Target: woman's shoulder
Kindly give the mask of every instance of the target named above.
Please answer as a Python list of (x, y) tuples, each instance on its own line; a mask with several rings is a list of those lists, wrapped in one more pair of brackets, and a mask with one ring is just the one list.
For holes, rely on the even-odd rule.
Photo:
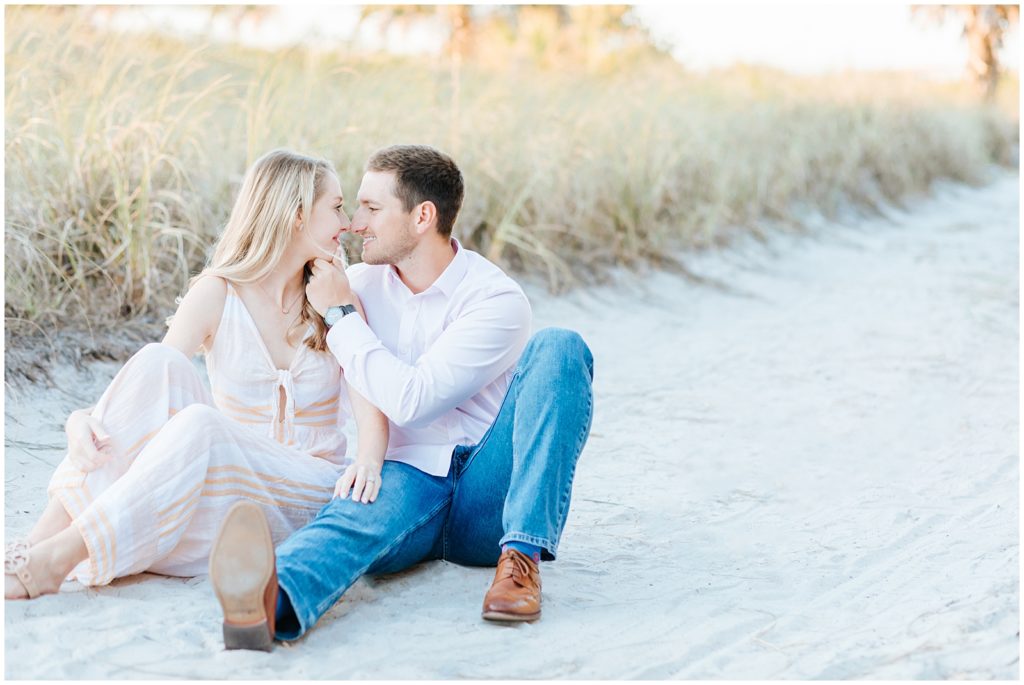
[(218, 295), (222, 296), (226, 296), (229, 284), (228, 280), (223, 277), (214, 275), (200, 275), (191, 286), (189, 290), (190, 293), (194, 291), (200, 294), (210, 296)]
[(174, 315), (168, 319), (169, 330), (163, 341), (176, 346), (190, 357), (198, 349), (209, 350), (218, 329), (225, 307), (227, 284), (224, 279), (216, 276), (202, 275), (193, 282), (180, 300)]
[(201, 302), (207, 308), (215, 304), (219, 310), (231, 292), (231, 282), (221, 276), (209, 275), (199, 275), (191, 285), (182, 302)]

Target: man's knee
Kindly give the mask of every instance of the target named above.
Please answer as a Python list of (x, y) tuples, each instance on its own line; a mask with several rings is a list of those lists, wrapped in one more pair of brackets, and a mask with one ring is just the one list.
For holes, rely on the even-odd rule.
[(321, 508), (314, 522), (336, 528), (342, 531), (350, 529), (355, 530), (365, 530), (368, 524), (372, 522), (371, 509), (377, 503), (367, 504), (351, 499), (351, 495), (342, 497), (334, 497)]
[(333, 498), (321, 508), (314, 522), (333, 529), (342, 534), (353, 535), (370, 538), (388, 535), (391, 522), (405, 515), (403, 511), (403, 489), (400, 477), (389, 468), (384, 468), (381, 489), (376, 500), (368, 503), (352, 500), (351, 491), (343, 496)]
[(593, 358), (591, 350), (579, 333), (568, 329), (553, 327), (540, 330), (531, 337), (524, 352), (523, 358), (531, 365), (535, 364), (554, 365), (559, 368), (570, 370), (577, 364), (582, 364), (590, 378), (593, 379)]
[(328, 552), (337, 545), (345, 545), (350, 550), (370, 550), (385, 543), (387, 536), (386, 517), (378, 516), (382, 512), (373, 510), (375, 504), (365, 504), (353, 501), (349, 498), (336, 497), (322, 506), (312, 521), (295, 532), (282, 543), (278, 550), (279, 558), (301, 557), (316, 549)]

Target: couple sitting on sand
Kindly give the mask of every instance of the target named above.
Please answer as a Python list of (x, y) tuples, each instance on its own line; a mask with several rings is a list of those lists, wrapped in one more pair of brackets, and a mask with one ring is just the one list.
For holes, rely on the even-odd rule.
[[(450, 237), (463, 197), (463, 175), (450, 157), (428, 146), (402, 145), (379, 150), (368, 160), (351, 222), (346, 215), (338, 178), (330, 162), (279, 150), (266, 154), (250, 168), (209, 265), (190, 285), (161, 343), (146, 345), (121, 368), (94, 408), (73, 412), (67, 421), (68, 451), (49, 484), (47, 507), (27, 537), (6, 546), (5, 597), (12, 600), (56, 592), (68, 576), (90, 586), (144, 571), (184, 577), (208, 571), (223, 612), (226, 648), (270, 649), (274, 639), (292, 640), (304, 635), (361, 575), (392, 573), (432, 558), (498, 569), (482, 606), (485, 620), (530, 621), (540, 616), (539, 560), (554, 560), (568, 510), (575, 465), (588, 435), (592, 412), (592, 355), (578, 333), (546, 328), (531, 337), (531, 308), (521, 288), (493, 264)], [(347, 230), (362, 238), (362, 263), (345, 270), (339, 237)], [(346, 466), (345, 416), (352, 413), (359, 438), (355, 460)], [(212, 394), (190, 361), (198, 349), (204, 351)]]

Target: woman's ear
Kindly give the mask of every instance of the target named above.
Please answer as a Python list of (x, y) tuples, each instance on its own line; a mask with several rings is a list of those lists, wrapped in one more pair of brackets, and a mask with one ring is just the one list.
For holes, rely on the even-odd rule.
[(302, 211), (301, 206), (297, 211), (294, 226), (294, 230), (302, 230), (302, 225), (303, 221), (302, 216)]

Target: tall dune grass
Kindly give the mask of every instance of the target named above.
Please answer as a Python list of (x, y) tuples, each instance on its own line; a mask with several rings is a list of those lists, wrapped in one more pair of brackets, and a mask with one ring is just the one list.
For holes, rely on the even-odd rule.
[(798, 207), (832, 211), (847, 201), (869, 206), (927, 190), (934, 179), (980, 181), (992, 164), (1016, 159), (1016, 111), (975, 106), (954, 86), (929, 84), (898, 73), (799, 78), (765, 70), (739, 68), (698, 78), (669, 63), (633, 63), (600, 73), (511, 67), (500, 72), (463, 69), (457, 90), (444, 60), (402, 60), (297, 50), (274, 53), (221, 45), (195, 45), (157, 36), (115, 35), (98, 31), (74, 10), (8, 7), (6, 13), (6, 147), (5, 316), (9, 333), (81, 325), (104, 326), (140, 317), (156, 320), (169, 313), (190, 276), (201, 268), (247, 165), (268, 148), (287, 146), (334, 160), (347, 196), (354, 197), (365, 158), (377, 147), (397, 142), (426, 142), (452, 152), (467, 176), (467, 199), (455, 232), (464, 243), (519, 273), (538, 274), (555, 290), (599, 278), (614, 266), (655, 264), (672, 251), (722, 242), (735, 229), (755, 229), (766, 220), (792, 220)]

